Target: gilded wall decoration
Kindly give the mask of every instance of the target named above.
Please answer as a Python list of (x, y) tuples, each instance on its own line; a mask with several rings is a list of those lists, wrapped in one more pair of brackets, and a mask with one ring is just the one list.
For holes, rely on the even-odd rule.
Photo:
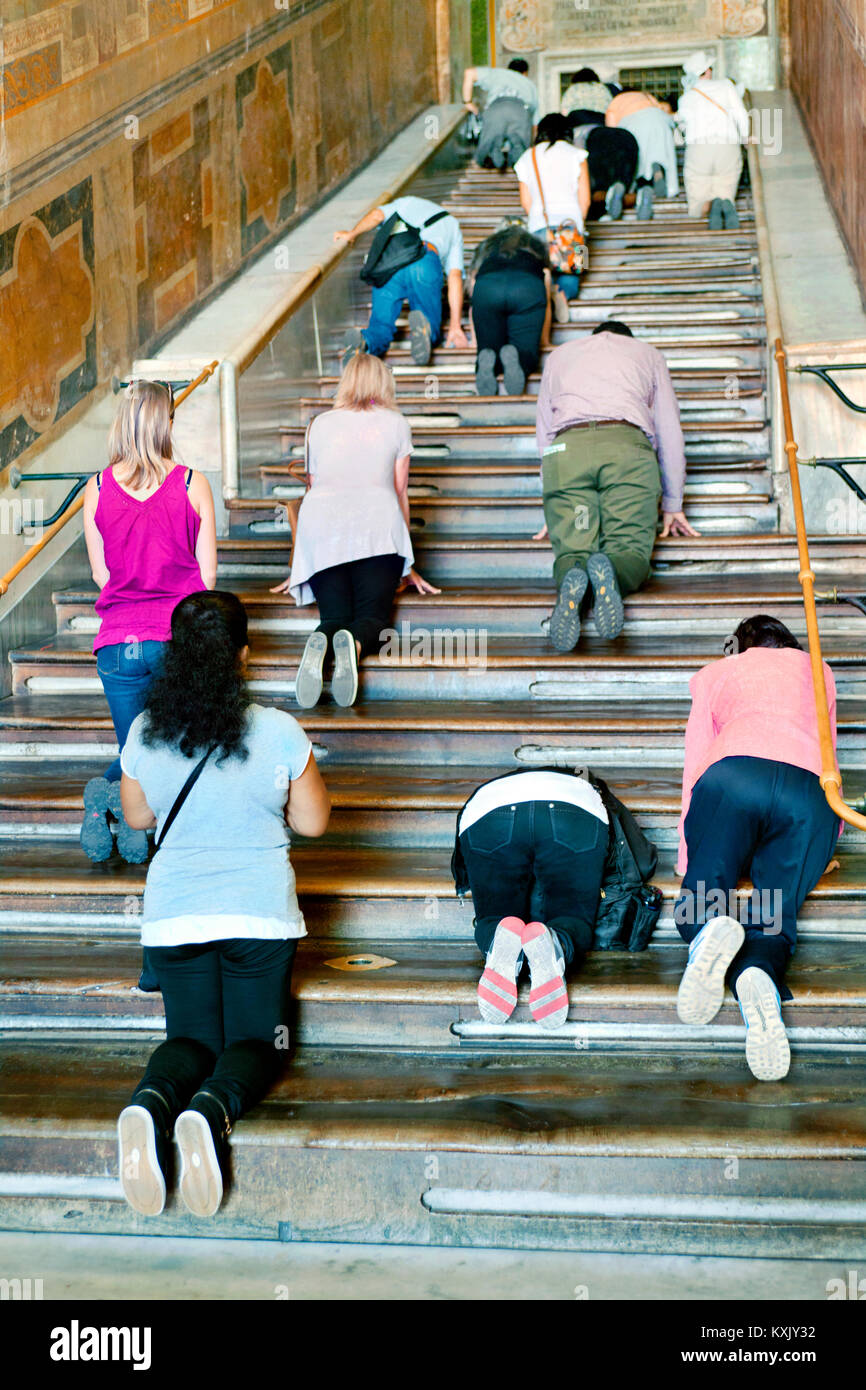
[(289, 218), (295, 207), (296, 191), (292, 105), (292, 44), (286, 43), (237, 75), (235, 86), (239, 146), (241, 255), (245, 256)]
[(133, 185), (138, 317), (137, 334), (139, 345), (162, 333), (208, 289), (212, 282), (212, 200), (208, 200), (208, 181), (211, 176), (210, 124), (207, 98), (202, 100), (140, 142), (133, 152)]
[(0, 337), (0, 466), (6, 466), (47, 428), (81, 400), (96, 384), (95, 280), (92, 185), (89, 178), (0, 235), (0, 319), (4, 330)]

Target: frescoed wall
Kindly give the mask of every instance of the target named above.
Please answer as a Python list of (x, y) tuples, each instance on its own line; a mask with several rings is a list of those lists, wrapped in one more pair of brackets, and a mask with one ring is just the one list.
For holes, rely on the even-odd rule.
[(439, 99), (437, 16), (440, 0), (140, 0), (3, 0), (0, 4), (0, 468), (57, 434), (112, 376), (158, 345), (196, 306), (381, 149), (420, 109)]

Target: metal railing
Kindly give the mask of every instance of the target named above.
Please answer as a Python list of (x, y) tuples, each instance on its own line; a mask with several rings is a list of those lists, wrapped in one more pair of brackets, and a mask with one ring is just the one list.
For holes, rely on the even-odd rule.
[[(45, 525), (45, 529), (39, 540), (25, 552), (0, 580), (0, 597), (6, 594), (12, 581), (22, 572), (84, 506), (83, 490), (91, 474), (57, 473), (24, 474), (16, 468), (12, 475), (12, 486), (17, 487), (26, 482), (76, 478), (76, 483), (59, 510)], [(174, 410), (188, 398), (191, 393), (214, 373), (219, 365), (219, 360), (214, 360), (209, 364), (172, 399)]]
[(855, 810), (841, 795), (841, 779), (834, 749), (817, 616), (814, 572), (811, 567), (798, 469), (797, 446), (794, 437), (787, 377), (787, 360), (781, 338), (776, 336), (774, 357), (777, 363), (785, 439), (784, 448), (787, 458), (799, 556), (799, 580), (802, 587), (817, 720), (822, 768), (819, 778), (827, 800), (833, 811), (850, 824), (866, 830), (866, 816)]

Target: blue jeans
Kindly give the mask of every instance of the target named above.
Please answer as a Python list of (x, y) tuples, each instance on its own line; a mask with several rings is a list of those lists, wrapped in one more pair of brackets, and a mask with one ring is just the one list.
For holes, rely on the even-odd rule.
[[(144, 707), (148, 689), (159, 668), (166, 643), (157, 641), (130, 642), (103, 646), (97, 652), (97, 670), (108, 702), (120, 752), (122, 752), (131, 724)], [(122, 775), (119, 755), (104, 774), (108, 781), (119, 781)]]
[(441, 260), (435, 251), (428, 249), (424, 257), (396, 272), (383, 287), (373, 287), (371, 317), (364, 334), (368, 352), (378, 356), (384, 355), (394, 338), (396, 323), (404, 301), (408, 301), (410, 310), (416, 309), (422, 311), (430, 324), (432, 345), (437, 345), (441, 335), (443, 272)]

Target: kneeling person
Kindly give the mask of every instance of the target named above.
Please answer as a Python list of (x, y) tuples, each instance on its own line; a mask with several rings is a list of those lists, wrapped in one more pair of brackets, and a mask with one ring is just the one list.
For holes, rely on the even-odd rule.
[(682, 513), (685, 455), (677, 401), (664, 355), (650, 344), (634, 339), (628, 326), (614, 320), (601, 323), (589, 336), (556, 348), (546, 364), (539, 393), (536, 435), (541, 460), (545, 526), (535, 539), (549, 535), (554, 554), (554, 579), (560, 595), (550, 621), (550, 637), (558, 651), (571, 651), (579, 639), (581, 615), (592, 588), (595, 625), (600, 638), (617, 638), (624, 624), (623, 596), (639, 588), (649, 575), (661, 499), (664, 523), (661, 535), (698, 535)]
[(487, 962), (478, 986), (479, 1009), (485, 1022), (502, 1023), (511, 1016), (517, 1001), (517, 982), (525, 958), (532, 980), (529, 999), (533, 1019), (545, 1029), (564, 1024), (568, 1011), (565, 969), (580, 964), (591, 947), (609, 841), (609, 817), (601, 796), (587, 779), (567, 771), (543, 770), (512, 773), (480, 785), (459, 815), (453, 866), (458, 895), (471, 888), (475, 917), (475, 939)]

